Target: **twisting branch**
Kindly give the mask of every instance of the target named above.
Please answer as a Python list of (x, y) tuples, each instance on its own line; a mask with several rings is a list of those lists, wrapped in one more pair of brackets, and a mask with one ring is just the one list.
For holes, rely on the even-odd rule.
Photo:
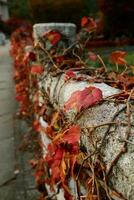
[(94, 155), (96, 154), (96, 151), (92, 153), (84, 158), (84, 160), (83, 160), (78, 172), (76, 177), (76, 181), (78, 181), (79, 176), (83, 166), (86, 161)]
[(55, 63), (52, 58), (50, 54), (41, 44), (42, 43), (38, 43), (38, 45), (37, 45), (48, 57), (53, 66), (54, 67), (59, 71), (61, 71)]
[(127, 121), (128, 123), (126, 133), (125, 132), (126, 137), (123, 145), (120, 151), (111, 163), (111, 164), (106, 174), (106, 176), (107, 180), (113, 168), (116, 164), (122, 155), (123, 154), (127, 152), (127, 144), (126, 140), (127, 142), (131, 133), (131, 119), (130, 121), (131, 114), (130, 109), (130, 105), (129, 103), (132, 95), (134, 91), (134, 87), (131, 91), (129, 96), (126, 102), (126, 106), (127, 110), (126, 109)]

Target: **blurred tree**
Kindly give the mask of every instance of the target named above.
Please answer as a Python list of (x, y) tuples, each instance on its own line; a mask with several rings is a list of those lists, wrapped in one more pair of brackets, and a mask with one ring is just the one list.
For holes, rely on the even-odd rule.
[(98, 2), (100, 9), (104, 15), (105, 26), (104, 24), (104, 26), (105, 36), (113, 38), (117, 37), (121, 37), (125, 36), (130, 37), (134, 37), (134, 24), (133, 26), (134, 18), (134, 0), (113, 0), (107, 1), (109, 0), (98, 0)]
[[(81, 16), (92, 14), (93, 16), (93, 13), (96, 9), (97, 4), (95, 2), (97, 1), (95, 0), (55, 0), (28, 0), (30, 11), (32, 17), (35, 23), (44, 22), (70, 22), (74, 23), (78, 25), (80, 24), (80, 19), (83, 17)], [(91, 10), (94, 11), (91, 13)]]
[(29, 19), (30, 17), (28, 7), (27, 0), (10, 0), (8, 1), (9, 7), (9, 12), (11, 17), (13, 17), (21, 19)]

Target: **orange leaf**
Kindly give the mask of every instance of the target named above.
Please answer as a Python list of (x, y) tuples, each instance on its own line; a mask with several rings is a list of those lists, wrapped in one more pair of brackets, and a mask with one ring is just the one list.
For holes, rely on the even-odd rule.
[(85, 89), (81, 91), (77, 91), (73, 93), (72, 94), (68, 101), (65, 103), (64, 107), (65, 111), (72, 109), (76, 109), (77, 112), (79, 112), (83, 109), (85, 109), (96, 104), (100, 101), (102, 100), (102, 91), (99, 89), (95, 87), (89, 87), (85, 88)]
[(121, 65), (126, 64), (127, 63), (125, 59), (123, 58), (125, 57), (127, 53), (123, 51), (115, 51), (114, 53), (113, 51), (110, 57), (110, 60), (114, 63)]

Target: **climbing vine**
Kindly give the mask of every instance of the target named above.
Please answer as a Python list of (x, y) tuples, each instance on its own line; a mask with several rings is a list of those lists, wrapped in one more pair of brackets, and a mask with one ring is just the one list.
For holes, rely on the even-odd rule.
[[(128, 66), (125, 57), (127, 52), (121, 51), (116, 51), (111, 54), (109, 60), (115, 65), (116, 71), (110, 71), (100, 56), (87, 49), (87, 42), (95, 37), (96, 24), (93, 18), (83, 17), (81, 23), (82, 29), (77, 36), (78, 40), (73, 44), (66, 46), (68, 42), (66, 36), (55, 30), (43, 34), (40, 38), (38, 43), (33, 44), (32, 33), (31, 28), (21, 28), (11, 35), (11, 54), (14, 60), (14, 77), (16, 85), (16, 98), (19, 103), (19, 115), (31, 123), (32, 128), (38, 135), (41, 134), (43, 139), (45, 136), (45, 143), (39, 137), (39, 143), (42, 150), (42, 154), (40, 158), (29, 161), (35, 170), (35, 180), (38, 188), (41, 193), (40, 200), (51, 199), (55, 199), (60, 190), (64, 191), (64, 198), (68, 200), (88, 200), (113, 199), (115, 196), (121, 199), (125, 199), (122, 194), (117, 191), (111, 186), (109, 181), (112, 170), (120, 158), (127, 150), (127, 146), (131, 132), (131, 115), (130, 108), (134, 98), (134, 66)], [(41, 86), (44, 80), (50, 73), (51, 77), (64, 75), (64, 82), (59, 91), (66, 84), (73, 80), (78, 81), (86, 81), (89, 83), (106, 83), (111, 86), (116, 88), (120, 88), (121, 92), (108, 98), (103, 98), (102, 91), (95, 87), (91, 86), (84, 89), (75, 91), (65, 103), (63, 108), (59, 110), (52, 104), (58, 104), (58, 102), (51, 102), (49, 98), (49, 93), (51, 85), (47, 88), (48, 93)], [(116, 126), (120, 125), (116, 118), (122, 111), (125, 111), (127, 116), (127, 122), (122, 122), (127, 128), (122, 148), (110, 165), (108, 171), (106, 164), (103, 160), (101, 153), (101, 148), (103, 145), (112, 125)], [(124, 105), (122, 109), (116, 113), (112, 120), (108, 123), (97, 124), (93, 126), (85, 127), (81, 127), (77, 121), (87, 108), (103, 103), (106, 101), (112, 101), (115, 103), (123, 103)], [(90, 154), (81, 143), (81, 133), (87, 130), (91, 136), (94, 131), (104, 126), (108, 126), (107, 130), (99, 146), (92, 140), (93, 151)], [(73, 120), (69, 121), (67, 115), (70, 111), (75, 113)], [(89, 62), (98, 63), (94, 69)], [(37, 57), (36, 51), (39, 52)]]

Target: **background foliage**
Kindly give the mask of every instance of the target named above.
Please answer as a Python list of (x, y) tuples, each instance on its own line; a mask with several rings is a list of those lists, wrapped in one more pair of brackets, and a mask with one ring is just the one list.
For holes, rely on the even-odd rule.
[(117, 0), (119, 1), (113, 0), (108, 1), (106, 0), (98, 0), (99, 7), (104, 16), (104, 24), (105, 22), (104, 28), (105, 36), (113, 38), (116, 37), (120, 37), (124, 35), (124, 36), (131, 37), (131, 39), (134, 35), (134, 28), (133, 24), (134, 18), (134, 1), (132, 0)]
[(27, 0), (19, 0), (21, 1), (15, 0), (9, 0), (8, 2), (9, 8), (9, 12), (11, 17), (13, 17), (21, 19), (29, 19), (30, 17), (29, 13)]
[(10, 16), (21, 19), (26, 19), (32, 21), (32, 23), (51, 22), (70, 22), (74, 23), (79, 27), (80, 20), (84, 15), (89, 16), (93, 16), (99, 19), (99, 27), (100, 31), (104, 34), (105, 38), (112, 38), (112, 39), (120, 37), (120, 38), (125, 37), (133, 38), (134, 34), (134, 28), (133, 24), (134, 18), (134, 0), (117, 0), (119, 1), (113, 0), (108, 1), (106, 0), (65, 0), (56, 0), (58, 1), (52, 0), (20, 0), (22, 1), (14, 0), (9, 0), (9, 6)]
[[(78, 25), (78, 23), (83, 15), (88, 15), (89, 11), (89, 5), (91, 0), (90, 1), (84, 0), (85, 1), (79, 0), (74, 0), (72, 3), (72, 0), (57, 0), (59, 1), (51, 0), (37, 0), (39, 1), (33, 0), (28, 0), (29, 4), (30, 12), (32, 16), (33, 21), (36, 22), (72, 22)], [(37, 11), (38, 9), (38, 13)]]

